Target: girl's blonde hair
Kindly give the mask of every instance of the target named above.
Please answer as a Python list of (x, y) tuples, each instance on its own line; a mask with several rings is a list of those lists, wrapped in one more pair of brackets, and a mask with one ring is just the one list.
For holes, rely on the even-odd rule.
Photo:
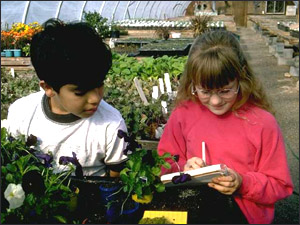
[(247, 102), (273, 113), (272, 107), (266, 95), (260, 82), (257, 80), (244, 55), (237, 39), (230, 31), (213, 31), (211, 32), (207, 32), (196, 38), (189, 52), (188, 58), (183, 75), (181, 78), (176, 100), (176, 106), (180, 105), (183, 101), (188, 100), (199, 101), (198, 97), (193, 94), (195, 85), (200, 85), (206, 89), (218, 89), (237, 79), (240, 87), (237, 99), (231, 110), (233, 111), (237, 110)]

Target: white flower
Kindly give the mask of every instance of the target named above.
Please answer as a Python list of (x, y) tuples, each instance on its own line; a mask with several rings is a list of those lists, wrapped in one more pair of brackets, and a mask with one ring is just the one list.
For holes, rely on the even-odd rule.
[(24, 192), (22, 187), (21, 184), (14, 184), (10, 183), (6, 189), (4, 193), (5, 200), (6, 199), (9, 203), (9, 209), (14, 209), (19, 207), (22, 206), (23, 203), (25, 198), (25, 192)]
[(7, 129), (8, 127), (8, 123), (7, 119), (3, 119), (2, 121), (1, 119), (1, 129), (3, 127)]

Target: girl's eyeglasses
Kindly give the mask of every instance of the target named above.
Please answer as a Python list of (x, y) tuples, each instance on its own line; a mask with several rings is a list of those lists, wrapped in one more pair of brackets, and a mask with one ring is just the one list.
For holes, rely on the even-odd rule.
[(237, 88), (237, 89), (232, 88), (230, 89), (222, 89), (215, 91), (203, 89), (199, 87), (195, 86), (198, 97), (205, 100), (205, 99), (209, 99), (212, 95), (214, 93), (216, 93), (220, 98), (225, 99), (230, 99), (232, 98), (238, 93), (239, 89), (239, 84)]

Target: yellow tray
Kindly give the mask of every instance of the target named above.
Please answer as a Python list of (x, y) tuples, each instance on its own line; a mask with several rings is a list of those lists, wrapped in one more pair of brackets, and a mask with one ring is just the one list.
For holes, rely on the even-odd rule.
[(144, 213), (143, 219), (144, 218), (151, 218), (160, 217), (164, 216), (165, 217), (169, 220), (175, 224), (187, 224), (187, 212), (185, 211), (152, 211), (146, 210)]

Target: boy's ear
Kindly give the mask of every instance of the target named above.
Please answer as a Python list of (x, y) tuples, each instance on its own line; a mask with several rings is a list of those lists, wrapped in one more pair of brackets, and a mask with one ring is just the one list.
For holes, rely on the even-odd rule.
[(43, 87), (43, 91), (44, 90), (46, 95), (49, 97), (53, 97), (57, 94), (56, 93), (53, 88), (49, 85), (43, 80), (42, 80), (38, 82), (40, 83), (39, 84), (42, 89)]

